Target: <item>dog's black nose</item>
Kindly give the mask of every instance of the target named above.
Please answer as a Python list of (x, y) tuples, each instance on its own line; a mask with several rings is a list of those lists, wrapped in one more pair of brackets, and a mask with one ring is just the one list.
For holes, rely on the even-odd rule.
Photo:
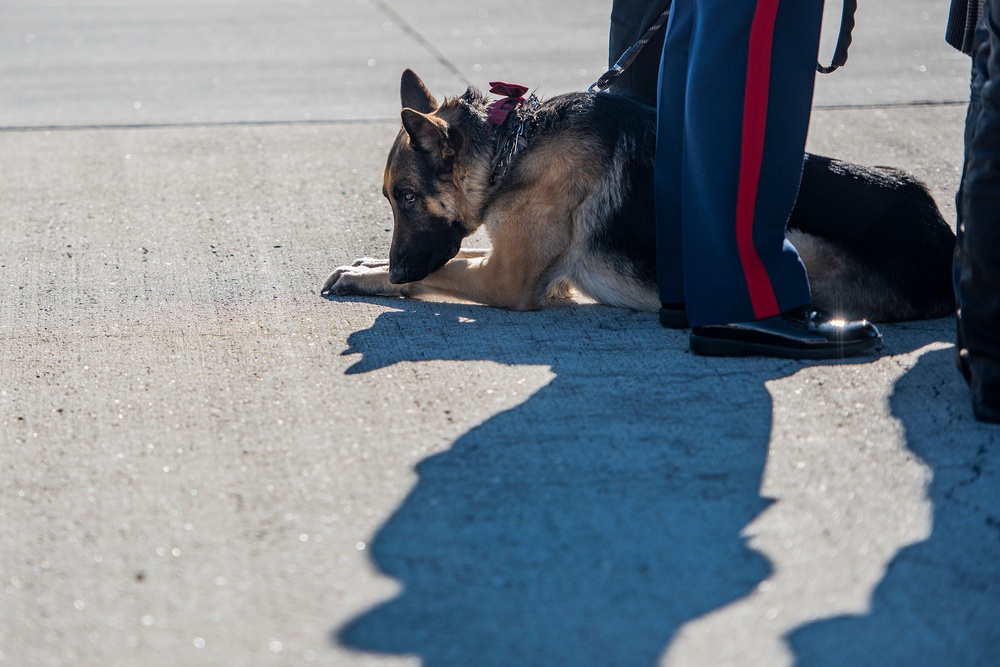
[(403, 284), (408, 282), (407, 270), (399, 264), (390, 266), (389, 279), (392, 284)]

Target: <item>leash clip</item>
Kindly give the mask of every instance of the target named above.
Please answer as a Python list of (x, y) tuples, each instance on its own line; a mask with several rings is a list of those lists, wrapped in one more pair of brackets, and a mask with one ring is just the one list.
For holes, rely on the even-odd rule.
[(670, 13), (670, 3), (638, 41), (626, 50), (610, 70), (609, 70), (587, 89), (589, 93), (596, 93), (608, 88), (625, 70), (629, 68), (640, 52), (649, 42), (660, 28), (668, 21)]
[(618, 62), (610, 70), (600, 77), (600, 79), (592, 84), (588, 89), (588, 93), (595, 93), (599, 92), (605, 88), (619, 76), (624, 72), (625, 68), (619, 64), (621, 61)]

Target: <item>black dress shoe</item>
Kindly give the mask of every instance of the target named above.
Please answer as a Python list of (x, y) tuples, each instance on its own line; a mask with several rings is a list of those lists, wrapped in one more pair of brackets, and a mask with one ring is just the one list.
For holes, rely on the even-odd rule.
[(661, 303), (661, 307), (659, 311), (659, 320), (662, 327), (673, 329), (683, 329), (690, 328), (690, 324), (687, 316), (685, 304), (681, 303)]
[(753, 355), (800, 359), (835, 359), (858, 355), (873, 348), (881, 349), (882, 336), (874, 325), (866, 321), (847, 321), (828, 318), (805, 307), (800, 307), (770, 318), (751, 322), (693, 327), (690, 339), (692, 353), (709, 356), (732, 356)]
[(956, 322), (956, 332), (955, 363), (956, 367), (961, 373), (967, 384), (972, 385), (972, 379), (969, 356), (969, 352), (964, 339), (963, 324), (960, 309), (955, 314)]
[[(972, 403), (974, 415), (978, 421), (987, 423), (1000, 424), (1000, 379), (995, 372), (990, 373), (991, 366), (979, 364), (977, 378), (974, 377), (970, 352), (966, 345), (962, 318), (960, 309), (956, 314), (956, 325), (957, 335), (955, 351), (955, 358), (956, 366), (969, 386), (972, 392)], [(984, 373), (987, 381), (983, 381)]]
[(1000, 397), (993, 398), (992, 405), (985, 395), (979, 394), (973, 394), (973, 409), (975, 418), (980, 422), (996, 424), (1000, 424)]

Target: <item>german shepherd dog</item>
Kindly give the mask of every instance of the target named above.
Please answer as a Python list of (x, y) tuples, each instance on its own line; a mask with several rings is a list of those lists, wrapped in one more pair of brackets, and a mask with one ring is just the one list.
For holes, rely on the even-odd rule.
[[(655, 142), (655, 110), (626, 96), (607, 93), (570, 93), (515, 108), (498, 127), (489, 123), (491, 101), (475, 88), (439, 104), (412, 70), (406, 70), (401, 78), (402, 127), (390, 151), (384, 173), (383, 193), (392, 207), (394, 223), (389, 260), (362, 259), (334, 271), (324, 283), (322, 294), (400, 296), (443, 295), (514, 310), (535, 310), (576, 290), (602, 304), (655, 312), (660, 307), (656, 278), (654, 199), (652, 171)], [(799, 195), (786, 232), (806, 266), (816, 308), (830, 315), (886, 322), (945, 316), (955, 308), (950, 272), (955, 236), (924, 185), (900, 170), (884, 167), (865, 167), (807, 154)], [(461, 250), (462, 241), (485, 224), (490, 240), (490, 250)]]

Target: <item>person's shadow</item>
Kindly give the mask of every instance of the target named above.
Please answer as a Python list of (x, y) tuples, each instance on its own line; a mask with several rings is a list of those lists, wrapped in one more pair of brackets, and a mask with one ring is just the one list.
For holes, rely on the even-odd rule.
[(934, 507), (932, 532), (928, 539), (898, 552), (875, 590), (869, 613), (826, 620), (796, 630), (789, 639), (799, 665), (941, 667), (1000, 666), (1000, 426), (978, 424), (972, 420), (969, 393), (953, 364), (954, 349), (946, 348), (924, 354), (915, 367), (898, 381), (891, 399), (892, 410), (905, 429), (907, 447), (931, 468), (933, 477), (928, 492)]
[(371, 373), (408, 360), (486, 360), (508, 365), (549, 365), (556, 377), (522, 404), (496, 415), (459, 438), (449, 450), (420, 463), (418, 484), (373, 540), (369, 552), (378, 569), (402, 583), (401, 594), (334, 631), (333, 642), (358, 651), (418, 655), (427, 667), (477, 665), (654, 665), (682, 624), (747, 595), (770, 574), (769, 562), (748, 547), (740, 532), (770, 503), (759, 492), (771, 434), (772, 405), (765, 383), (797, 372), (804, 363), (769, 359), (708, 359), (688, 354), (686, 333), (661, 329), (653, 316), (597, 306), (579, 306), (532, 313), (511, 313), (478, 306), (394, 301), (402, 310), (382, 313), (371, 328), (351, 335), (346, 353), (362, 355), (348, 374)]

